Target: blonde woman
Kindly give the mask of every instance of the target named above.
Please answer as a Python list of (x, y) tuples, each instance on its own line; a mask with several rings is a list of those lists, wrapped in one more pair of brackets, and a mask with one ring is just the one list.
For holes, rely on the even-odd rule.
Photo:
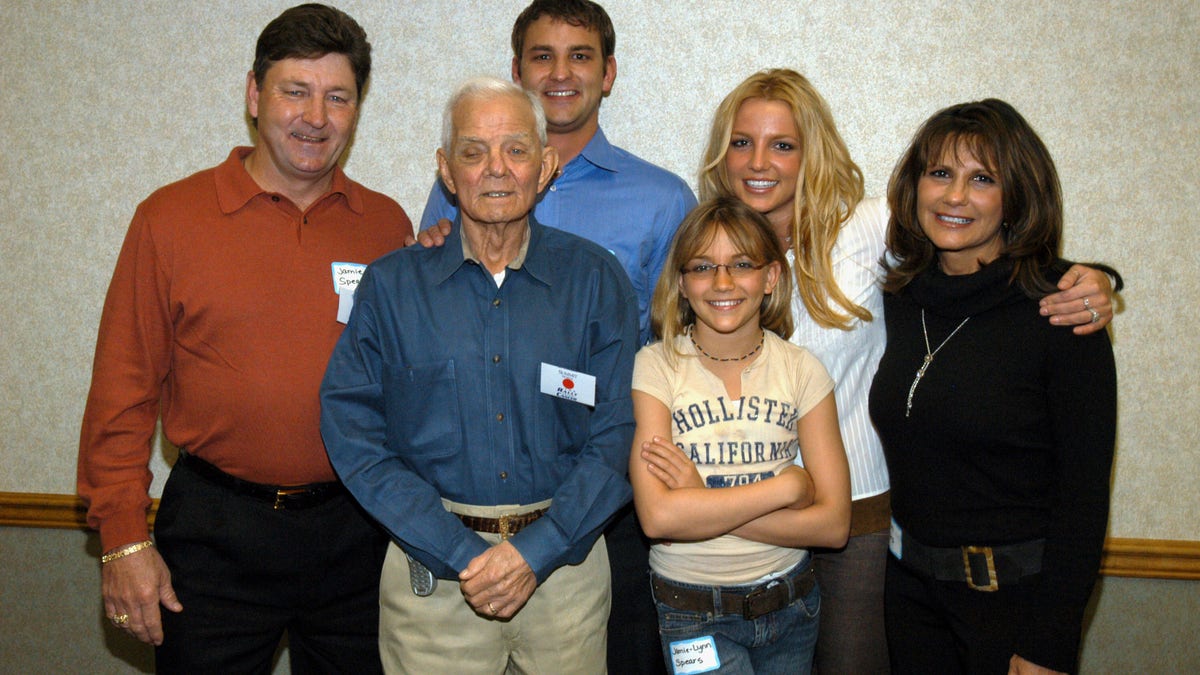
[[(795, 277), (793, 304), (796, 328), (790, 340), (815, 354), (836, 382), (835, 395), (841, 433), (850, 466), (853, 499), (850, 541), (844, 548), (818, 552), (814, 565), (823, 596), (816, 664), (822, 672), (877, 673), (889, 670), (883, 622), (883, 583), (886, 565), (890, 503), (889, 480), (881, 445), (868, 413), (868, 392), (885, 345), (880, 259), (884, 255), (888, 210), (882, 199), (864, 199), (864, 181), (835, 125), (829, 106), (806, 78), (792, 70), (774, 69), (755, 73), (736, 87), (717, 108), (699, 178), (701, 200), (722, 196), (733, 196), (765, 215), (785, 248)], [(1062, 276), (1058, 292), (1043, 299), (1039, 310), (1053, 325), (1076, 325), (1075, 332), (1082, 335), (1102, 329), (1112, 318), (1109, 280), (1103, 273), (1077, 264)]]

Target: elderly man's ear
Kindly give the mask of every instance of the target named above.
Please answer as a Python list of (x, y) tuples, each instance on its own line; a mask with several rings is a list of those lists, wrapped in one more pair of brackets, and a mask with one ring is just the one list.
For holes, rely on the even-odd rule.
[(558, 153), (555, 147), (548, 145), (543, 148), (542, 155), (542, 167), (541, 174), (539, 178), (538, 191), (539, 195), (544, 190), (552, 179), (558, 175)]
[(436, 152), (436, 158), (438, 166), (438, 173), (443, 183), (451, 194), (457, 194), (455, 186), (449, 169), (448, 160), (442, 148), (438, 148)]

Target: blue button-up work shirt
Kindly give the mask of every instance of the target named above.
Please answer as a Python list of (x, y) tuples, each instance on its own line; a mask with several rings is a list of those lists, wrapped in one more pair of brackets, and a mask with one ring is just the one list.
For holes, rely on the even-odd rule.
[[(534, 214), (540, 223), (581, 236), (611, 251), (620, 261), (631, 281), (638, 298), (641, 336), (643, 344), (651, 340), (650, 311), (652, 297), (674, 234), (681, 221), (697, 202), (689, 186), (676, 175), (609, 143), (602, 130), (598, 130), (581, 152), (561, 169), (561, 173), (539, 197)], [(422, 216), (420, 229), (425, 229), (442, 218), (454, 220), (458, 213), (450, 195), (439, 179), (433, 185)]]
[[(442, 578), (452, 579), (490, 545), (444, 508), (441, 499), (476, 505), (529, 504), (552, 498), (548, 513), (509, 539), (542, 582), (560, 565), (578, 563), (587, 555), (610, 516), (632, 497), (625, 475), (633, 432), (631, 374), (638, 343), (637, 302), (628, 279), (612, 254), (587, 241), (530, 220), (528, 250), (522, 267), (508, 270), (500, 287), (486, 268), (464, 258), (458, 222), (443, 247), (426, 249), (415, 246), (390, 253), (368, 266), (357, 289), (353, 314), (334, 351), (321, 388), (321, 429), (332, 464), (355, 497), (406, 550)], [(544, 363), (596, 376), (595, 407), (540, 393), (540, 365)]]

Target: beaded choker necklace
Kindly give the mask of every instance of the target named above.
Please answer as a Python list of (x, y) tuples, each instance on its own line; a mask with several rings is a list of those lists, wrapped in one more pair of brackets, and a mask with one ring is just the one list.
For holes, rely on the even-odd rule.
[(700, 354), (712, 360), (720, 362), (729, 362), (746, 360), (760, 351), (764, 343), (765, 337), (765, 332), (760, 331), (760, 339), (755, 347), (747, 353), (739, 357), (731, 357), (723, 358), (714, 356), (708, 353), (695, 341), (693, 329), (689, 328), (688, 333), (689, 340)]

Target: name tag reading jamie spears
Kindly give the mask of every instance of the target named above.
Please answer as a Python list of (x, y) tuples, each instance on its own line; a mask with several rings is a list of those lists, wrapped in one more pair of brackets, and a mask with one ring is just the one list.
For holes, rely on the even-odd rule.
[(364, 264), (344, 262), (335, 262), (331, 264), (334, 289), (339, 297), (337, 320), (341, 323), (347, 323), (353, 306), (354, 293), (367, 266)]
[(540, 392), (579, 403), (589, 406), (595, 406), (596, 377), (594, 376), (541, 362), (540, 367)]

